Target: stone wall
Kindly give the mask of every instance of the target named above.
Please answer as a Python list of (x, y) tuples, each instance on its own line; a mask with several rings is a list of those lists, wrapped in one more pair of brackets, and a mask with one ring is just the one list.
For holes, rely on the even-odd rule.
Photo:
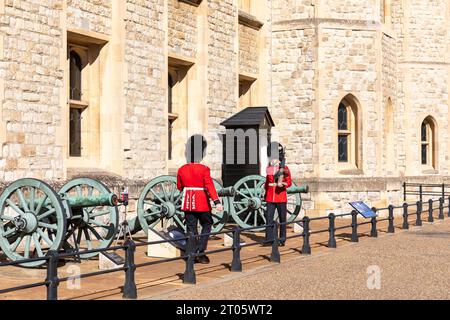
[(287, 146), (288, 161), (292, 172), (299, 177), (312, 177), (314, 172), (314, 165), (313, 148), (317, 142), (315, 133), (313, 129), (313, 123), (317, 115), (314, 112), (314, 105), (316, 98), (316, 91), (314, 86), (317, 57), (315, 48), (317, 40), (315, 30), (311, 28), (307, 29), (282, 30), (274, 32), (272, 43), (273, 47), (272, 68), (272, 101), (270, 111), (276, 122), (274, 133), (278, 136), (281, 143)]
[(355, 20), (374, 21), (372, 20), (380, 21), (380, 13), (379, 6), (380, 0), (326, 0), (321, 2), (320, 8), (321, 16), (330, 19), (343, 19), (345, 24), (345, 20)]
[(163, 17), (164, 0), (145, 1), (141, 0), (127, 0), (126, 13), (126, 33), (125, 58), (127, 65), (127, 72), (124, 93), (126, 101), (126, 112), (124, 128), (130, 139), (130, 149), (124, 152), (124, 176), (130, 179), (151, 179), (166, 172), (166, 147), (163, 143), (167, 128), (164, 110), (166, 106), (166, 85), (164, 76), (166, 68), (166, 53), (162, 44), (165, 38), (165, 30), (160, 22)]
[(258, 41), (259, 31), (249, 27), (239, 24), (239, 71), (252, 74), (259, 74), (259, 62)]
[(94, 1), (84, 0), (67, 0), (67, 23), (69, 28), (74, 28), (87, 30), (109, 35), (111, 34), (111, 29), (112, 7), (111, 0), (98, 0)]
[(235, 27), (238, 13), (234, 5), (234, 0), (212, 0), (207, 2), (209, 10), (208, 14), (209, 34), (207, 75), (208, 87), (207, 105), (208, 119), (208, 132), (207, 136), (208, 144), (208, 152), (206, 160), (212, 171), (212, 175), (216, 177), (221, 177), (222, 149), (222, 145), (220, 133), (224, 133), (224, 128), (220, 126), (220, 123), (235, 113), (237, 108), (237, 85), (229, 85), (237, 82), (237, 68), (238, 56), (235, 50), (237, 43), (237, 31)]
[(59, 91), (62, 86), (62, 71), (60, 67), (61, 48), (63, 47), (60, 23), (60, 15), (62, 8), (60, 1), (50, 1), (29, 0), (25, 1), (4, 1), (4, 14), (1, 14), (0, 30), (2, 45), (0, 45), (0, 74), (1, 79), (0, 94), (2, 98), (2, 108), (1, 125), (3, 141), (0, 164), (0, 180), (9, 181), (25, 177), (33, 177), (41, 179), (52, 180), (62, 179), (64, 175), (62, 146), (56, 144), (56, 132), (62, 121), (59, 102)]
[(352, 132), (359, 135), (359, 144), (356, 149), (360, 154), (359, 168), (365, 176), (377, 176), (377, 152), (376, 148), (380, 131), (378, 116), (380, 102), (378, 102), (376, 88), (379, 75), (377, 71), (377, 52), (376, 48), (377, 32), (368, 30), (324, 29), (321, 35), (321, 43), (319, 51), (319, 70), (323, 70), (319, 79), (321, 88), (320, 111), (320, 133), (323, 142), (319, 146), (320, 150), (319, 163), (323, 176), (328, 177), (336, 175), (339, 171), (337, 155), (337, 138), (336, 134), (337, 122), (337, 108), (341, 99), (350, 93), (356, 98), (359, 103), (358, 110), (361, 132)]
[(198, 39), (197, 28), (197, 9), (195, 6), (180, 2), (177, 0), (168, 0), (168, 35), (169, 51), (184, 56), (193, 58), (196, 56)]

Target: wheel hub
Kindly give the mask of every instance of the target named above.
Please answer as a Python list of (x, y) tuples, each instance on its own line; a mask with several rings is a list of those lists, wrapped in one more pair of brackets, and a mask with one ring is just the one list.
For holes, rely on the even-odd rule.
[(176, 213), (176, 209), (174, 204), (170, 202), (165, 202), (162, 206), (162, 215), (168, 218), (172, 218)]
[(22, 215), (18, 216), (14, 218), (14, 223), (17, 229), (21, 231), (23, 231), (27, 233), (32, 233), (36, 230), (38, 225), (38, 221), (36, 217), (33, 213), (29, 212), (26, 212)]
[(254, 197), (248, 200), (248, 205), (250, 209), (255, 210), (260, 209), (262, 205), (262, 200), (260, 198)]

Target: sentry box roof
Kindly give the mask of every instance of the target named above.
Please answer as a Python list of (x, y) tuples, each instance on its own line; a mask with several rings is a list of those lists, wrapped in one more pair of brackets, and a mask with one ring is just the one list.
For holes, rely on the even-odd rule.
[(267, 107), (249, 107), (234, 115), (228, 119), (222, 122), (221, 125), (227, 128), (246, 127), (252, 126), (263, 127), (274, 127), (275, 125), (273, 120)]

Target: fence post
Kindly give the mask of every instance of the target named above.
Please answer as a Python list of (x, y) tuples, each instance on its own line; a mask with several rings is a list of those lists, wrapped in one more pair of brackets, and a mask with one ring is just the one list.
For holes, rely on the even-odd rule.
[(443, 197), (439, 199), (439, 214), (438, 219), (443, 220), (444, 218), (444, 199)]
[(335, 230), (335, 219), (336, 217), (334, 213), (330, 213), (328, 217), (329, 219), (329, 235), (328, 248), (336, 248)]
[(50, 257), (47, 261), (47, 275), (46, 280), (48, 283), (46, 284), (47, 290), (47, 300), (57, 300), (58, 298), (58, 294), (57, 289), (59, 284), (58, 273), (58, 255), (57, 251), (51, 250), (46, 254)]
[(450, 195), (448, 198), (448, 217), (450, 217)]
[(270, 259), (271, 262), (280, 263), (280, 255), (278, 245), (279, 245), (278, 240), (278, 222), (276, 221), (275, 220), (272, 226), (272, 249)]
[(303, 239), (302, 254), (307, 254), (307, 255), (311, 254), (310, 239), (310, 218), (306, 216), (303, 219)]
[(186, 250), (185, 254), (187, 255), (186, 262), (186, 266), (185, 271), (183, 277), (183, 283), (188, 284), (196, 284), (196, 277), (194, 267), (195, 260), (196, 246), (196, 240), (195, 235), (191, 232), (189, 232), (186, 246)]
[(403, 222), (402, 229), (409, 229), (408, 216), (409, 216), (408, 211), (408, 204), (405, 202), (403, 205)]
[(416, 220), (416, 226), (422, 226), (421, 214), (422, 212), (422, 203), (423, 202), (419, 201), (415, 204), (417, 205)]
[(406, 182), (403, 182), (403, 190), (404, 202), (406, 202)]
[[(378, 237), (377, 226), (377, 216), (371, 218), (371, 231), (370, 236), (373, 237)], [(375, 213), (377, 213), (377, 209), (374, 207), (372, 207), (372, 211)]]
[(428, 222), (432, 223), (433, 221), (434, 223), (433, 212), (433, 200), (431, 199), (429, 199), (428, 204), (429, 204), (428, 213), (429, 214), (428, 218)]
[(387, 232), (390, 233), (395, 233), (394, 220), (394, 207), (393, 205), (389, 205), (388, 210), (389, 212), (388, 223), (389, 221), (388, 228)]
[(128, 299), (137, 299), (137, 290), (135, 282), (135, 271), (136, 269), (134, 257), (136, 246), (133, 240), (127, 239), (124, 245), (125, 247), (125, 280), (123, 292), (123, 298)]
[(355, 209), (351, 213), (352, 217), (352, 221), (351, 228), (352, 226), (351, 242), (357, 242), (359, 241), (358, 236), (357, 230), (358, 226), (357, 221), (357, 216), (358, 214)]
[(233, 235), (233, 249), (232, 247), (233, 253), (233, 258), (231, 266), (231, 271), (234, 272), (241, 272), (242, 270), (242, 263), (240, 257), (241, 246), (240, 241), (240, 237), (241, 231), (240, 227), (236, 227), (234, 230)]
[(423, 188), (421, 184), (419, 187), (419, 190), (420, 202), (423, 202)]

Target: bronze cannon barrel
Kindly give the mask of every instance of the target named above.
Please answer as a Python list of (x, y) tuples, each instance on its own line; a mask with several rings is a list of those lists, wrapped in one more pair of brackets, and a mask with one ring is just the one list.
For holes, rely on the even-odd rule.
[[(80, 196), (82, 197), (77, 196), (73, 197), (71, 196), (61, 195), (61, 200), (66, 200), (71, 208), (84, 208), (102, 206), (117, 206), (119, 202), (117, 196), (113, 193), (105, 193), (107, 194), (102, 194), (98, 196)], [(51, 202), (48, 198), (41, 207), (50, 206)], [(35, 208), (40, 207), (42, 200), (35, 200)]]
[[(292, 186), (286, 190), (288, 194), (294, 194), (309, 193), (309, 186), (307, 185), (303, 185), (299, 186)], [(246, 189), (242, 189), (238, 192), (248, 196), (250, 194), (248, 190)], [(263, 185), (259, 188), (262, 189), (264, 185)]]

